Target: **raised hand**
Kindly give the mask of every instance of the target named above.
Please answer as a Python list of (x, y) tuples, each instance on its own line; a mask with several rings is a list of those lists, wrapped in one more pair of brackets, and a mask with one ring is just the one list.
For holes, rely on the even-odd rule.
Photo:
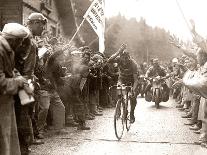
[(120, 48), (119, 51), (119, 53), (121, 53), (126, 49), (127, 45), (123, 43)]
[(170, 35), (169, 42), (169, 43), (175, 46), (176, 47), (181, 48), (182, 47), (182, 43), (180, 42), (178, 38), (177, 39), (175, 35), (171, 36)]

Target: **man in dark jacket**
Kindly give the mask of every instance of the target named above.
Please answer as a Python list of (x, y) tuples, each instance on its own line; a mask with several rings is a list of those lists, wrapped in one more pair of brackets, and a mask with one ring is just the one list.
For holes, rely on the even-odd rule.
[(18, 93), (19, 88), (24, 88), (24, 83), (27, 83), (26, 79), (21, 76), (16, 76), (14, 73), (15, 61), (14, 63), (15, 50), (18, 46), (22, 44), (23, 38), (28, 37), (29, 33), (29, 30), (25, 27), (19, 24), (15, 23), (10, 23), (5, 25), (3, 30), (1, 34), (0, 35), (0, 154), (3, 155), (21, 155), (20, 150), (18, 137), (17, 130), (15, 114), (14, 109), (14, 95)]

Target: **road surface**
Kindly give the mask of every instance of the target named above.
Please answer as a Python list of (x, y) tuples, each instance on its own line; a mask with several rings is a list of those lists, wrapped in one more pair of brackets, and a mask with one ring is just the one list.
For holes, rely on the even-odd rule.
[(165, 103), (161, 103), (160, 109), (156, 109), (152, 102), (146, 102), (142, 97), (137, 99), (138, 102), (135, 113), (136, 121), (131, 127), (130, 132), (125, 132), (124, 136), (121, 141), (117, 141), (114, 132), (113, 118), (114, 112), (114, 108), (106, 109), (103, 110), (104, 116), (97, 116), (95, 120), (87, 121), (87, 125), (91, 127), (91, 130), (87, 131), (80, 131), (75, 128), (67, 128), (69, 134), (65, 135), (54, 135), (50, 136), (45, 139), (45, 144), (37, 146), (32, 146), (32, 155), (104, 155), (207, 155), (207, 149), (193, 143), (198, 140), (199, 136), (189, 130), (189, 126), (182, 125), (188, 120), (179, 117), (183, 114), (175, 108), (175, 102), (171, 99)]

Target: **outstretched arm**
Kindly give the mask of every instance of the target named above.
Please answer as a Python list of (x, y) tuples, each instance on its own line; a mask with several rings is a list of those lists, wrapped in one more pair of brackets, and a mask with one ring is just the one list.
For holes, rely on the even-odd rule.
[(126, 48), (126, 44), (122, 44), (118, 51), (109, 58), (107, 62), (110, 63), (114, 61), (119, 54), (123, 52)]
[(174, 37), (176, 36), (171, 36), (170, 39), (170, 43), (181, 50), (183, 53), (184, 54), (188, 56), (189, 57), (194, 58), (192, 59), (197, 60), (196, 54), (195, 53), (190, 51), (191, 50), (185, 49), (187, 48), (183, 46), (177, 38)]
[(187, 55), (187, 56), (192, 58), (197, 61), (197, 58), (195, 53), (191, 52), (188, 50), (181, 48), (181, 49), (183, 53), (183, 54)]
[(195, 23), (192, 19), (190, 20), (192, 27), (191, 32), (193, 36), (193, 42), (197, 44), (201, 49), (207, 53), (207, 47), (205, 39), (200, 35), (196, 32), (195, 27)]

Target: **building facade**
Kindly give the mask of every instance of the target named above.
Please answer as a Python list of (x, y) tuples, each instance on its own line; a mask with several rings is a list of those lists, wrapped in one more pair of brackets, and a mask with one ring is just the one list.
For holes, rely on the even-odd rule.
[(0, 0), (0, 29), (1, 31), (4, 25), (5, 24), (9, 22), (17, 22), (22, 24), (26, 24), (27, 19), (30, 13), (34, 12), (38, 12), (43, 14), (48, 20), (47, 29), (52, 36), (57, 36), (61, 35), (66, 37), (70, 37), (75, 31), (76, 30), (76, 26), (70, 0)]

